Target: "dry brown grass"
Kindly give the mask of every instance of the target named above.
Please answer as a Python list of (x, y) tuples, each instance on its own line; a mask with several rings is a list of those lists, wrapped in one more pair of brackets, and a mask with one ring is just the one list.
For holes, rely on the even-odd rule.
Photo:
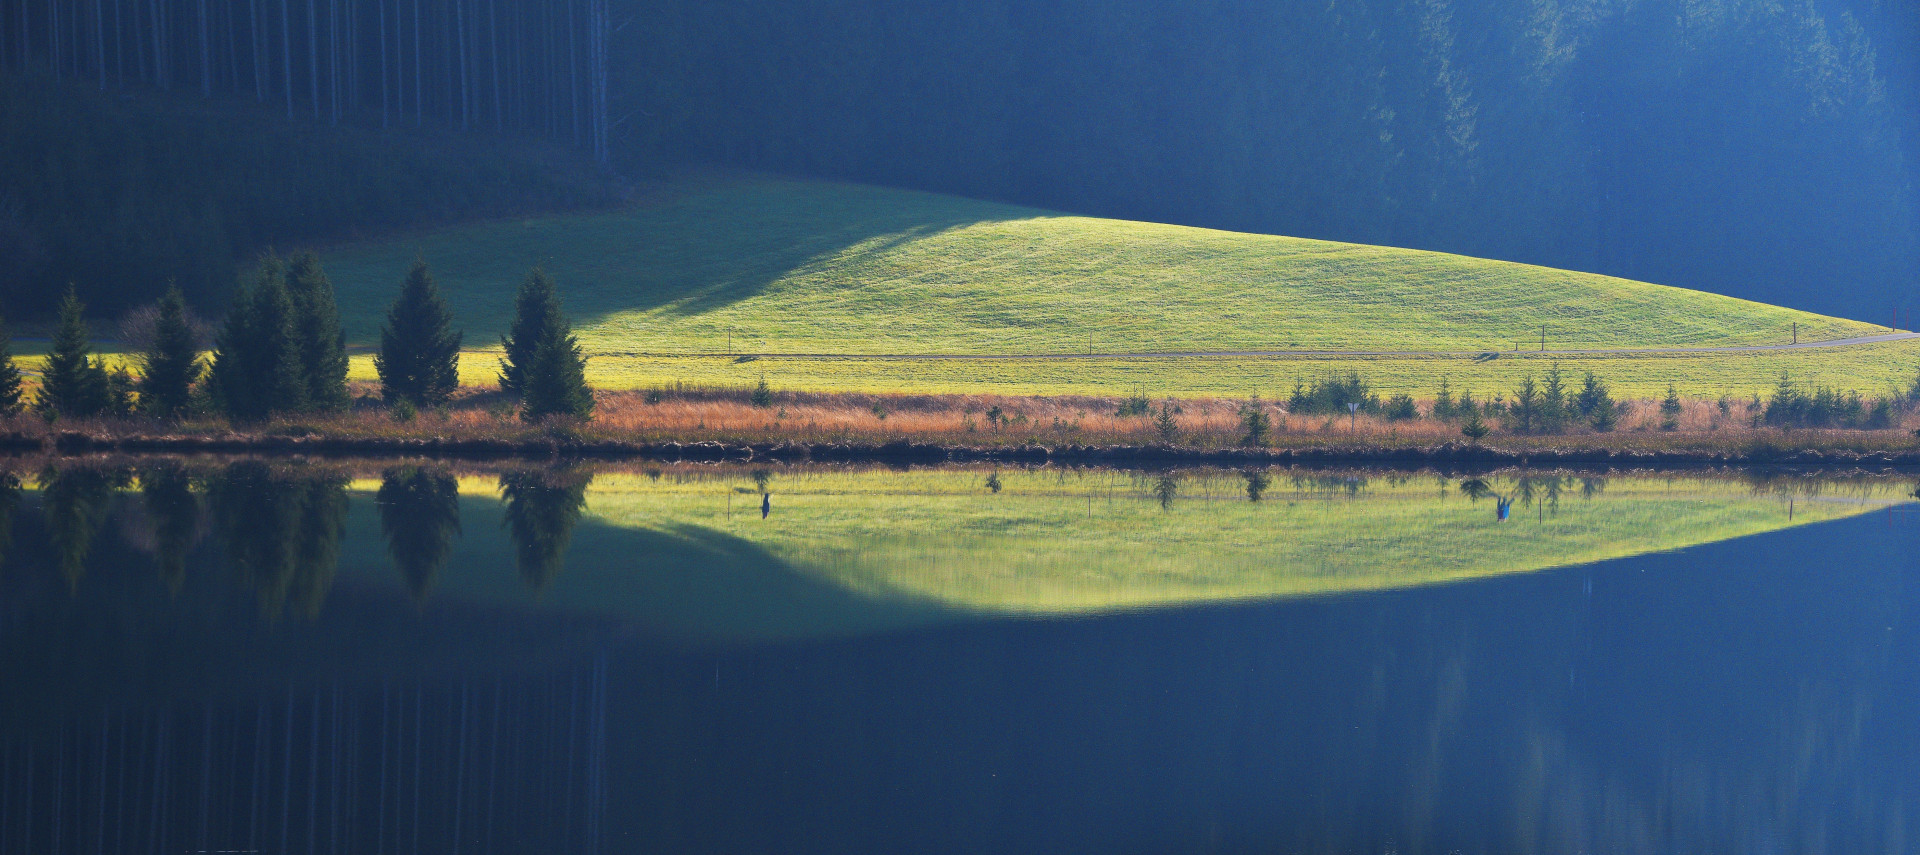
[[(877, 443), (899, 440), (962, 446), (1067, 445), (1142, 445), (1164, 441), (1152, 416), (1117, 417), (1120, 399), (1082, 396), (894, 395), (855, 393), (776, 393), (771, 407), (754, 406), (745, 390), (691, 389), (600, 392), (594, 420), (584, 424), (535, 426), (523, 423), (498, 393), (466, 390), (450, 406), (401, 422), (371, 400), (369, 388), (355, 388), (362, 401), (348, 412), (322, 416), (289, 416), (242, 428), (239, 433), (388, 438), (440, 437), (530, 442), (560, 430), (579, 438), (652, 442), (671, 441)], [(1629, 401), (1616, 431), (1602, 434), (1582, 426), (1551, 436), (1510, 434), (1493, 418), (1487, 443), (1509, 448), (1729, 449), (1754, 447), (1877, 450), (1913, 448), (1920, 413), (1907, 413), (1892, 430), (1784, 430), (1754, 426), (1756, 413), (1747, 401), (1729, 401), (1724, 413), (1716, 400), (1685, 399), (1677, 431), (1661, 431), (1658, 400)], [(1455, 422), (1290, 414), (1272, 401), (1261, 402), (1273, 424), (1269, 443), (1275, 447), (1424, 446), (1466, 441)], [(1153, 402), (1155, 414), (1163, 403), (1175, 409), (1177, 445), (1214, 449), (1242, 444), (1244, 399), (1196, 398)], [(35, 417), (20, 417), (7, 429), (32, 438), (70, 430), (97, 435), (158, 434), (225, 434), (236, 430), (220, 419), (200, 419), (173, 426), (139, 419), (48, 424)]]

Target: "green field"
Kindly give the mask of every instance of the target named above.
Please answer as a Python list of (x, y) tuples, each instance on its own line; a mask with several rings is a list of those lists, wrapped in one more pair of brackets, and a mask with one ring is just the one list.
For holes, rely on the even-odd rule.
[[(1082, 217), (930, 194), (831, 183), (744, 177), (712, 177), (679, 181), (625, 210), (476, 224), (334, 248), (324, 254), (354, 344), (368, 345), (408, 263), (417, 253), (431, 264), (475, 352), (462, 372), (470, 382), (488, 382), (515, 285), (535, 263), (555, 274), (593, 364), (590, 378), (609, 389), (673, 383), (746, 385), (764, 375), (777, 387), (818, 390), (1116, 394), (1141, 384), (1165, 394), (1236, 394), (1290, 387), (1294, 377), (1357, 366), (1385, 390), (1427, 391), (1443, 375), (1457, 387), (1503, 388), (1532, 366), (1516, 353), (1490, 360), (1476, 355), (1537, 346), (1543, 325), (1551, 348), (1774, 344), (1829, 339), (1881, 332), (1884, 328), (1725, 297), (1586, 274), (1425, 252)], [(1745, 393), (1770, 387), (1782, 372), (1874, 393), (1908, 378), (1920, 360), (1920, 343), (1902, 342), (1869, 348), (1657, 357), (1581, 356), (1563, 360), (1577, 370), (1593, 367), (1629, 394), (1652, 394), (1672, 381), (1700, 394)], [(1181, 358), (1073, 360), (741, 359), (719, 354), (982, 355), (1223, 351), (1277, 349), (1462, 351), (1450, 358)], [(364, 353), (355, 376), (372, 376)]]
[[(709, 637), (835, 635), (986, 616), (1065, 615), (1215, 602), (1346, 594), (1527, 572), (1702, 544), (1862, 513), (1905, 501), (1908, 491), (1893, 482), (1755, 484), (1716, 478), (1490, 478), (1491, 490), (1516, 499), (1512, 520), (1496, 522), (1494, 500), (1463, 495), (1458, 480), (1411, 476), (1274, 473), (1261, 502), (1247, 501), (1245, 476), (1230, 471), (1177, 476), (1167, 505), (1160, 502), (1157, 476), (1111, 471), (880, 471), (776, 470), (766, 476), (775, 512), (762, 521), (757, 481), (745, 470), (677, 469), (656, 477), (608, 472), (596, 478), (563, 575), (537, 597), (544, 607), (623, 615), (669, 632)], [(526, 603), (535, 596), (516, 579), (500, 524), (492, 478), (462, 478), (466, 531), (433, 594)], [(358, 503), (347, 567), (389, 575), (373, 515)], [(1001, 479), (1001, 492), (986, 489), (990, 473)]]

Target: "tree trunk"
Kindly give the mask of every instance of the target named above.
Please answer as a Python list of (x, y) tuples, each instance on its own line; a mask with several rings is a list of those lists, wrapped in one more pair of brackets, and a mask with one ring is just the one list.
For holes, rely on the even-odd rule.
[(492, 78), (492, 106), (496, 134), (503, 132), (503, 120), (500, 85), (500, 72), (497, 27), (497, 5), (495, 0), (488, 0), (488, 22), (490, 50), (490, 67)]
[(152, 21), (151, 26), (154, 60), (154, 80), (160, 89), (170, 90), (170, 70), (167, 53), (165, 11), (162, 7), (164, 0), (150, 0), (149, 5)]
[(293, 80), (291, 76), (292, 61), (290, 23), (290, 0), (281, 0), (281, 18), (283, 38), (283, 86), (285, 93), (287, 112), (289, 120), (294, 119), (294, 108), (292, 92)]
[(415, 123), (418, 128), (423, 122), (421, 45), (420, 32), (420, 0), (413, 0), (414, 12), (413, 44), (415, 62), (414, 66), (415, 86), (414, 94), (416, 111)]
[(460, 126), (464, 130), (470, 127), (472, 108), (472, 95), (470, 84), (468, 33), (464, 15), (464, 0), (453, 0), (455, 14), (456, 44), (458, 52), (459, 83), (461, 100), (460, 115)]
[(201, 61), (201, 87), (203, 99), (210, 98), (212, 86), (210, 40), (207, 0), (199, 0), (197, 4)]
[(330, 109), (329, 114), (331, 124), (338, 125), (340, 109), (340, 85), (341, 81), (338, 38), (340, 22), (339, 17), (338, 0), (328, 0), (328, 48), (327, 59)]
[(318, 46), (317, 31), (317, 0), (307, 0), (307, 18), (308, 28), (307, 33), (309, 68), (309, 81), (310, 97), (313, 119), (320, 119)]
[(568, 78), (571, 96), (571, 110), (569, 114), (572, 126), (573, 143), (577, 148), (581, 143), (581, 98), (579, 77), (580, 73), (577, 46), (577, 28), (574, 9), (576, 0), (563, 0), (567, 7)]
[(388, 66), (388, 52), (386, 0), (376, 0), (376, 6), (379, 18), (378, 33), (380, 41), (380, 85), (382, 97), (382, 129), (390, 127), (390, 112)]
[(257, 102), (264, 103), (267, 93), (265, 78), (263, 40), (260, 24), (259, 0), (248, 0), (250, 24), (250, 56), (253, 80)]

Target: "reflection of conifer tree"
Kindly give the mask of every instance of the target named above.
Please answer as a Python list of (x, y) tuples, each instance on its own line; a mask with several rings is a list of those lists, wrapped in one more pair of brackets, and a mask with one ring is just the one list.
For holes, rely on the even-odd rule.
[(11, 550), (13, 517), (19, 503), (21, 492), (20, 480), (11, 473), (0, 473), (0, 567), (4, 566), (5, 555)]
[(263, 615), (276, 617), (281, 613), (293, 575), (292, 540), (286, 535), (294, 529), (299, 515), (298, 500), (282, 485), (276, 483), (268, 465), (258, 461), (244, 461), (232, 464), (210, 480), (207, 493), (211, 514), (227, 545), (228, 560), (239, 583), (255, 591)]
[(508, 471), (500, 476), (500, 489), (506, 504), (506, 524), (512, 539), (519, 571), (524, 581), (537, 591), (545, 588), (561, 571), (573, 530), (585, 506), (585, 492), (592, 479), (592, 473), (576, 470)]
[(310, 619), (317, 618), (336, 574), (349, 504), (347, 494), (348, 479), (331, 473), (315, 473), (294, 480), (293, 488), (300, 498), (298, 524), (294, 532), (294, 575), (289, 597), (290, 605)]
[(445, 470), (408, 466), (387, 470), (377, 496), (383, 531), (388, 540), (389, 553), (416, 600), (424, 600), (439, 569), (451, 554), (453, 539), (460, 534), (457, 480)]
[(48, 538), (61, 574), (74, 590), (84, 573), (86, 556), (107, 514), (115, 481), (111, 472), (93, 467), (70, 467), (62, 469), (48, 469), (42, 476), (43, 503), (47, 522)]
[(262, 462), (244, 461), (232, 465), (211, 480), (207, 492), (211, 514), (226, 541), (229, 560), (240, 582), (255, 590), (263, 614), (277, 617), (289, 603), (311, 618), (317, 615), (335, 575), (347, 508), (346, 479), (326, 472), (276, 472)]
[(1153, 488), (1153, 492), (1163, 510), (1169, 509), (1177, 493), (1177, 483), (1171, 474), (1163, 474), (1157, 479)]
[(171, 592), (177, 594), (185, 579), (187, 556), (197, 538), (201, 508), (188, 475), (179, 465), (169, 463), (150, 468), (141, 473), (142, 500), (151, 522), (156, 564), (159, 575)]
[(1246, 483), (1246, 491), (1249, 501), (1258, 502), (1262, 500), (1264, 493), (1270, 485), (1271, 480), (1267, 473), (1261, 470), (1248, 469), (1242, 473)]

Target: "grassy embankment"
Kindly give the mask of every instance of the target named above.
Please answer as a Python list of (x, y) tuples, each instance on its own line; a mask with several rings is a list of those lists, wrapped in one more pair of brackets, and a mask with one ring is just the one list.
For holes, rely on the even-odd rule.
[[(530, 265), (541, 264), (556, 276), (592, 361), (589, 378), (606, 390), (686, 385), (742, 388), (760, 380), (791, 390), (1024, 395), (1117, 395), (1142, 387), (1155, 397), (1279, 395), (1301, 377), (1358, 369), (1381, 391), (1429, 395), (1444, 376), (1456, 390), (1504, 391), (1551, 359), (1535, 355), (1542, 325), (1553, 349), (1771, 344), (1826, 340), (1886, 331), (1881, 327), (1708, 294), (1573, 272), (1424, 252), (1073, 216), (930, 194), (822, 182), (725, 177), (676, 181), (628, 210), (474, 224), (337, 247), (324, 254), (355, 345), (374, 342), (385, 306), (415, 253), (431, 263), (474, 349), (462, 363), (465, 383), (489, 384), (513, 289)], [(1612, 382), (1620, 397), (1654, 397), (1674, 382), (1683, 393), (1710, 398), (1766, 391), (1786, 372), (1801, 380), (1874, 394), (1907, 382), (1920, 359), (1920, 342), (1735, 354), (1574, 355), (1555, 357), (1573, 376), (1590, 369)], [(1448, 351), (1450, 356), (1118, 358), (1110, 354), (1314, 349)], [(1106, 355), (1058, 360), (877, 358), (881, 356), (1084, 354)], [(371, 357), (362, 352), (353, 365), (356, 378), (371, 379)], [(837, 354), (836, 360), (738, 354)]]
[[(672, 632), (708, 636), (838, 634), (982, 615), (1054, 615), (1384, 590), (1541, 570), (1702, 544), (1867, 512), (1907, 500), (1906, 485), (1889, 481), (1753, 483), (1735, 479), (1640, 477), (1489, 477), (1490, 490), (1516, 499), (1512, 520), (1497, 523), (1493, 498), (1470, 499), (1457, 482), (1426, 475), (1395, 477), (1354, 473), (1301, 478), (1275, 470), (1260, 502), (1248, 502), (1246, 475), (1220, 471), (1179, 475), (1163, 508), (1156, 476), (1107, 471), (1011, 470), (842, 471), (774, 468), (759, 482), (751, 470), (669, 467), (657, 477), (633, 470), (597, 476), (564, 573), (537, 597), (545, 607), (623, 614)], [(494, 507), (498, 493), (492, 477), (461, 478), (468, 523), (433, 595), (522, 602), (536, 596), (518, 582)], [(389, 575), (372, 514), (355, 513), (357, 538), (347, 557), (350, 565)], [(763, 521), (758, 511), (761, 484), (772, 493), (773, 513)]]

